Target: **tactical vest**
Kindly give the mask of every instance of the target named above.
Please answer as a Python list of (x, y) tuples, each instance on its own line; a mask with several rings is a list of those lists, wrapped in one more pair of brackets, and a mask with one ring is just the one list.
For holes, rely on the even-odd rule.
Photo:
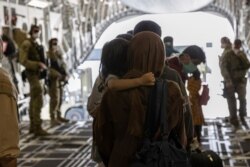
[(35, 43), (29, 39), (30, 44), (31, 42), (31, 47), (29, 49), (28, 55), (28, 59), (34, 61), (39, 61), (40, 63), (40, 60), (41, 62), (40, 57), (37, 50), (38, 45), (39, 44)]
[(228, 70), (230, 74), (232, 81), (237, 82), (242, 81), (240, 80), (244, 79), (245, 75), (246, 75), (247, 71), (246, 69), (242, 68), (242, 63), (240, 58), (232, 51), (232, 50), (228, 52), (229, 56), (226, 58), (230, 59), (230, 63), (227, 68), (228, 68)]
[(66, 75), (66, 71), (62, 66), (62, 62), (63, 64), (62, 60), (62, 56), (61, 55), (57, 53), (53, 53), (52, 51), (48, 51), (47, 55), (48, 53), (48, 55), (50, 67), (51, 68), (55, 70), (61, 74), (62, 75)]

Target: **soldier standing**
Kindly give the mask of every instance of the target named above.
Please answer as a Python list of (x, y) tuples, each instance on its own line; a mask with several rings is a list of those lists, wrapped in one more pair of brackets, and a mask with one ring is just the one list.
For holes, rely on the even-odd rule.
[(223, 37), (222, 39), (221, 37), (221, 47), (225, 49), (224, 50), (220, 59), (220, 65), (221, 73), (224, 79), (225, 84), (226, 96), (227, 99), (230, 116), (230, 123), (236, 127), (234, 128), (238, 128), (239, 124), (239, 122), (237, 116), (237, 104), (235, 96), (235, 92), (236, 93), (238, 94), (239, 104), (240, 104), (239, 109), (239, 114), (242, 124), (246, 124), (244, 117), (247, 115), (246, 110), (246, 86), (247, 80), (245, 77), (246, 73), (249, 68), (250, 67), (249, 62), (244, 52), (240, 50), (241, 46), (241, 41), (239, 40), (235, 40), (234, 47), (232, 50), (232, 45), (230, 41), (227, 37)]
[(39, 36), (39, 27), (36, 25), (32, 25), (29, 34), (30, 34), (30, 38), (24, 41), (21, 46), (20, 50), (19, 59), (20, 63), (25, 67), (25, 72), (27, 76), (28, 81), (30, 85), (30, 102), (29, 107), (30, 127), (29, 132), (35, 134), (35, 136), (44, 136), (49, 134), (42, 128), (41, 111), (43, 104), (43, 90), (42, 86), (40, 82), (41, 76), (43, 73), (47, 68), (45, 64), (42, 60), (44, 59), (41, 55), (43, 51), (44, 50), (40, 50), (40, 47), (36, 41), (36, 40)]
[(57, 38), (51, 38), (49, 42), (49, 50), (47, 53), (48, 58), (49, 62), (49, 85), (50, 105), (50, 110), (51, 126), (59, 125), (62, 122), (68, 122), (68, 120), (63, 118), (61, 114), (60, 108), (62, 103), (63, 89), (63, 85), (65, 85), (60, 83), (64, 82), (63, 83), (67, 82), (68, 78), (67, 70), (66, 69), (66, 65), (61, 54), (58, 49), (58, 42)]

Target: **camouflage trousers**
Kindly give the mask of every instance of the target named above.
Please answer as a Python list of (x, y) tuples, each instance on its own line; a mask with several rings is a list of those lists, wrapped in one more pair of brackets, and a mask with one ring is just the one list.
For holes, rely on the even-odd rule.
[(57, 79), (52, 80), (51, 78), (49, 86), (50, 106), (50, 119), (53, 120), (55, 119), (55, 115), (58, 109), (59, 103), (59, 83)]
[(237, 126), (238, 125), (237, 112), (237, 100), (235, 94), (237, 94), (237, 97), (239, 101), (239, 107), (238, 112), (239, 110), (239, 115), (240, 117), (244, 117), (247, 115), (246, 108), (246, 103), (247, 105), (246, 98), (246, 91), (247, 79), (244, 78), (244, 79), (236, 81), (233, 82), (233, 86), (231, 87), (226, 88), (227, 94), (227, 100), (230, 116), (230, 122), (235, 125)]
[(50, 116), (51, 120), (55, 119), (57, 117), (61, 117), (61, 113), (60, 109), (62, 104), (63, 88), (60, 84), (60, 81), (56, 80), (51, 80), (49, 87), (50, 104)]
[(27, 77), (30, 85), (30, 99), (29, 108), (30, 126), (30, 130), (34, 131), (42, 129), (41, 128), (42, 121), (41, 118), (41, 111), (43, 104), (43, 89), (38, 76), (36, 75), (32, 75)]

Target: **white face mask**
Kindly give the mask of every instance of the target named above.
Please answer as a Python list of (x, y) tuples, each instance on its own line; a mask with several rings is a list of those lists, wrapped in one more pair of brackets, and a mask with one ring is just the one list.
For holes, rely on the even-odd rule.
[(56, 51), (58, 50), (58, 46), (57, 45), (53, 45), (52, 48), (55, 52)]
[(222, 49), (226, 48), (226, 44), (222, 43), (221, 46)]
[(32, 37), (35, 39), (39, 38), (39, 33), (33, 33)]
[(172, 46), (172, 44), (173, 43), (169, 42), (164, 43), (168, 46)]

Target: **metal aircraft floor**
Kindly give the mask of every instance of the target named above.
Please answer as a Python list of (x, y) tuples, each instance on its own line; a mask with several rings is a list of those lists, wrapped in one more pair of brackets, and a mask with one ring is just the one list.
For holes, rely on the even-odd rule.
[[(92, 121), (81, 122), (77, 122), (65, 124), (52, 128), (49, 127), (49, 122), (44, 121), (44, 126), (52, 135), (45, 137), (35, 137), (32, 135), (28, 134), (29, 122), (22, 122), (21, 127), (21, 138), (20, 140), (21, 154), (18, 160), (18, 166), (23, 167), (95, 167), (96, 165), (90, 158), (92, 138)], [(232, 127), (223, 118), (218, 118), (216, 119), (207, 119), (202, 132), (203, 137), (202, 140), (202, 145), (203, 149), (209, 149), (213, 150), (219, 154), (223, 160), (225, 167), (250, 167), (250, 118), (246, 119), (248, 125), (240, 127), (242, 128), (234, 132)]]

